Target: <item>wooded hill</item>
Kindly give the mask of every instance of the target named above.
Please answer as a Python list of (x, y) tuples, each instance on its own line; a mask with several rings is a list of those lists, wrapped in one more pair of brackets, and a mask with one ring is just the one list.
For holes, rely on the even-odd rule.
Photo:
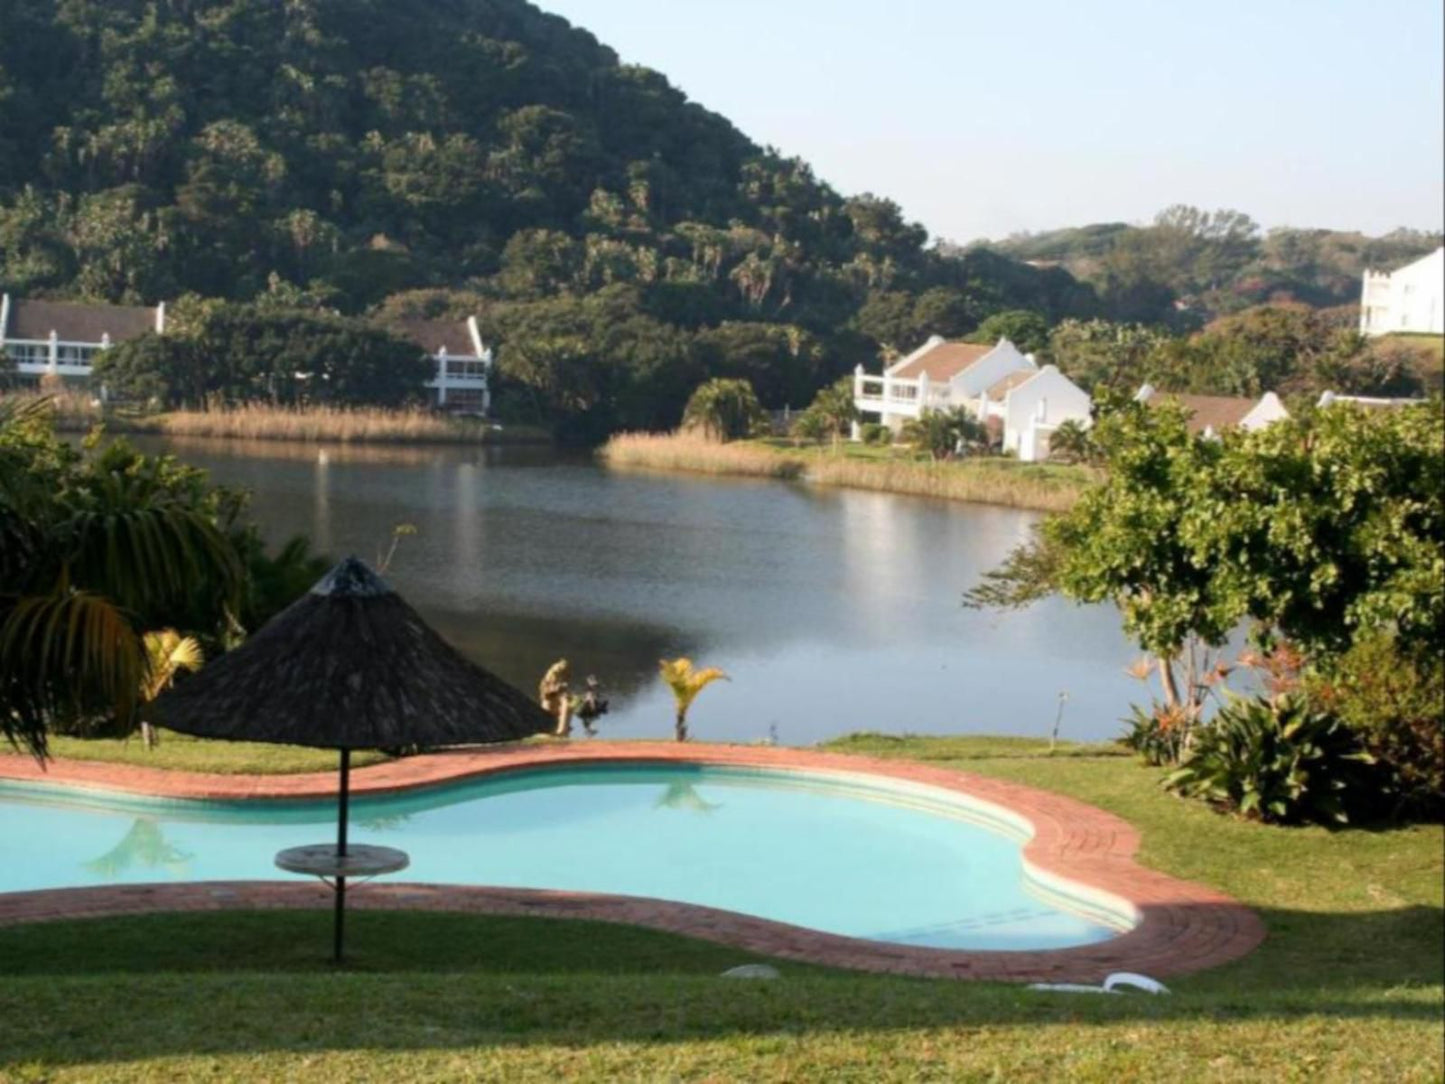
[[(964, 334), (993, 311), (1029, 306), (1052, 317), (1095, 314), (1094, 295), (1062, 271), (1040, 271), (986, 252), (951, 260), (925, 249), (926, 233), (886, 198), (845, 198), (815, 178), (807, 164), (758, 147), (723, 118), (689, 101), (656, 72), (624, 64), (589, 34), (518, 0), (6, 0), (0, 34), (0, 284), (15, 294), (139, 302), (185, 294), (414, 316), (477, 310), (527, 401), (570, 416), (591, 415), (586, 429), (674, 419), (685, 394), (703, 374), (754, 376), (768, 405), (801, 404), (832, 375), (876, 358), (881, 334), (907, 349), (920, 330)], [(866, 309), (881, 298), (884, 318), (871, 328)]]
[(498, 348), (501, 409), (588, 439), (617, 428), (673, 425), (689, 392), (708, 376), (747, 377), (767, 407), (801, 406), (835, 376), (938, 334), (957, 338), (1007, 310), (1031, 310), (1049, 324), (1102, 317), (1178, 324), (1183, 284), (1156, 258), (1082, 282), (1063, 267), (1041, 268), (986, 248), (929, 248), (927, 233), (884, 197), (841, 195), (815, 177), (807, 163), (761, 147), (646, 68), (624, 65), (589, 33), (515, 0), (0, 0), (0, 288), (21, 296), (151, 303), (190, 294), (277, 309), (312, 309), (385, 317), (479, 314), (486, 339)]
[(980, 241), (954, 252), (986, 249), (1032, 263), (1059, 266), (1098, 289), (1104, 306), (1114, 318), (1152, 321), (1165, 315), (1162, 305), (1182, 301), (1184, 310), (1207, 320), (1265, 303), (1288, 301), (1323, 308), (1358, 304), (1364, 270), (1391, 270), (1432, 252), (1443, 243), (1441, 234), (1402, 228), (1376, 238), (1352, 231), (1279, 227), (1265, 232), (1245, 213), (1228, 210), (1209, 212), (1179, 204), (1161, 211), (1149, 225), (1105, 223), (1011, 236), (1001, 241)]

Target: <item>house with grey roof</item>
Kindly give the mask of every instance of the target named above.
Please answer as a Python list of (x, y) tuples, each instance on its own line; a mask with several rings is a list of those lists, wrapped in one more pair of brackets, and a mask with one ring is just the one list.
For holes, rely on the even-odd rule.
[[(34, 383), (47, 376), (83, 381), (90, 377), (94, 358), (102, 351), (149, 332), (164, 334), (167, 326), (165, 302), (152, 307), (28, 300), (0, 293), (0, 349), (12, 361), (22, 379)], [(435, 375), (425, 386), (433, 392), (436, 406), (451, 411), (486, 415), (490, 409), (489, 379), (493, 352), (484, 345), (475, 316), (460, 320), (400, 320), (389, 323), (388, 329), (416, 343), (436, 365)]]
[(88, 379), (94, 357), (111, 346), (150, 332), (165, 332), (165, 303), (152, 307), (87, 304), (13, 298), (8, 294), (0, 294), (0, 348), (13, 363), (21, 377), (36, 380), (47, 375), (63, 378)]

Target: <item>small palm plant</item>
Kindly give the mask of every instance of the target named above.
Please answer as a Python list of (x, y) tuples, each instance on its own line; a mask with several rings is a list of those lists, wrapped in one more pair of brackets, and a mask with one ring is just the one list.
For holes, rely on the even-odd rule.
[(716, 668), (697, 669), (691, 660), (685, 657), (660, 661), (660, 676), (673, 693), (676, 709), (675, 725), (676, 739), (680, 742), (688, 740), (687, 713), (696, 696), (708, 685), (717, 680), (730, 680), (723, 670)]
[[(146, 675), (142, 682), (141, 695), (142, 702), (148, 704), (172, 685), (178, 672), (198, 670), (204, 664), (204, 652), (194, 637), (181, 636), (174, 628), (144, 633), (143, 641), (146, 655)], [(141, 727), (145, 748), (152, 749), (156, 744), (155, 730), (151, 723), (142, 720)]]

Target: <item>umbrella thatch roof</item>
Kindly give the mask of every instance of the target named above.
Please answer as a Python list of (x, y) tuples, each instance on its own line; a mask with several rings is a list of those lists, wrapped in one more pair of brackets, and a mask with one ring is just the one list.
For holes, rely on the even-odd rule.
[(341, 562), (308, 592), (241, 645), (166, 692), (151, 707), (156, 722), (170, 729), (205, 737), (346, 749), (370, 749), (412, 746), (432, 747), (518, 739), (552, 728), (554, 722), (526, 695), (458, 654), (366, 564), (352, 556)]

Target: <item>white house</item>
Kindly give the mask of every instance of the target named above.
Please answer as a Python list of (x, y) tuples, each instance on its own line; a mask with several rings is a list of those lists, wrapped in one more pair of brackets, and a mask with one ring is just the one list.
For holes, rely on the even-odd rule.
[(1365, 271), (1363, 277), (1360, 332), (1365, 335), (1373, 336), (1396, 332), (1445, 333), (1445, 246), (1431, 254), (1392, 272)]
[(94, 355), (114, 345), (151, 331), (164, 333), (166, 320), (165, 303), (152, 307), (81, 304), (15, 299), (8, 294), (0, 294), (0, 346), (23, 378), (38, 380), (42, 376), (83, 379), (89, 376)]
[(1267, 392), (1258, 400), (1240, 397), (1181, 394), (1160, 391), (1145, 383), (1135, 395), (1136, 401), (1152, 407), (1165, 403), (1177, 404), (1187, 410), (1189, 432), (1212, 436), (1227, 428), (1239, 428), (1250, 431), (1262, 428), (1289, 415), (1283, 403), (1274, 392)]
[[(0, 294), (0, 347), (15, 364), (19, 376), (34, 381), (48, 375), (81, 381), (89, 378), (96, 353), (151, 331), (164, 335), (167, 324), (165, 302), (153, 307), (66, 303), (12, 298), (9, 294)], [(436, 365), (435, 375), (425, 386), (434, 391), (436, 406), (449, 410), (485, 414), (490, 410), (489, 378), (493, 352), (483, 344), (476, 317), (453, 321), (403, 320), (391, 324), (392, 330), (416, 343)]]
[(436, 375), (426, 386), (435, 391), (437, 407), (460, 413), (489, 414), (490, 408), (489, 378), (494, 354), (483, 342), (476, 317), (470, 316), (463, 320), (435, 320), (407, 319), (391, 322), (391, 329), (421, 346), (436, 364)]
[(1050, 365), (1040, 369), (1033, 357), (1022, 353), (1006, 338), (993, 345), (950, 342), (934, 335), (921, 347), (888, 367), (881, 376), (867, 376), (861, 366), (855, 371), (854, 402), (860, 413), (877, 416), (895, 434), (907, 421), (929, 410), (965, 409), (987, 425), (992, 421), (1001, 427), (1003, 448), (1027, 460), (1047, 458), (1047, 435), (1063, 421), (1071, 419), (1090, 424), (1090, 397)]
[(997, 417), (1002, 423), (1002, 448), (1024, 462), (1049, 459), (1051, 436), (1062, 422), (1072, 420), (1088, 427), (1091, 423), (1091, 397), (1051, 364), (1032, 372), (1017, 371), (1002, 378), (980, 395), (975, 414), (987, 423)]

